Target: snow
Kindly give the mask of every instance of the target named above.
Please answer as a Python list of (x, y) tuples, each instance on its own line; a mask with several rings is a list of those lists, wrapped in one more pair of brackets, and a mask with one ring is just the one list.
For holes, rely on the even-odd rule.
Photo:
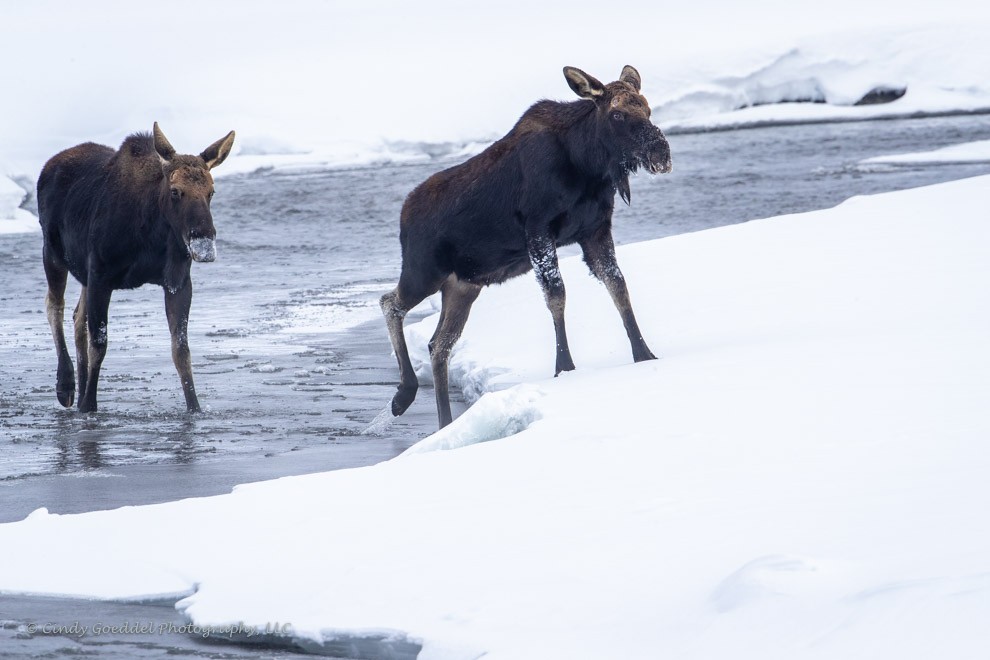
[[(301, 0), (285, 6), (256, 2), (174, 0), (165, 13), (150, 5), (104, 0), (84, 4), (54, 0), (4, 3), (0, 35), (0, 174), (35, 180), (44, 161), (60, 150), (87, 140), (117, 146), (128, 133), (149, 129), (156, 120), (181, 152), (196, 153), (233, 128), (238, 132), (232, 155), (216, 172), (219, 177), (271, 168), (322, 168), (424, 160), (477, 153), (485, 144), (507, 132), (525, 108), (540, 98), (573, 99), (560, 70), (571, 64), (609, 81), (629, 62), (639, 69), (658, 124), (665, 129), (698, 130), (765, 123), (842, 120), (990, 109), (990, 41), (990, 5), (964, 0), (907, 6), (895, 0), (844, 0), (799, 7), (776, 0), (748, 3), (705, 0), (669, 7), (645, 0), (632, 0), (613, 10), (591, 2), (534, 3), (517, 0), (468, 7), (445, 0), (409, 4), (385, 1), (348, 3)], [(874, 87), (907, 88), (906, 96), (885, 106), (851, 106)], [(807, 97), (824, 103), (784, 103)]]
[(294, 334), (335, 334), (347, 331), (370, 321), (379, 322), (381, 318), (381, 310), (378, 300), (383, 288), (381, 282), (359, 282), (331, 288), (327, 290), (316, 289), (306, 291), (304, 299), (288, 308), (288, 314), (278, 322), (280, 332)]
[(990, 140), (982, 140), (953, 145), (929, 151), (879, 156), (860, 161), (861, 165), (881, 164), (886, 165), (917, 165), (940, 164), (977, 163), (990, 163)]
[[(720, 61), (702, 66), (693, 72), (694, 82), (662, 88), (659, 95), (648, 95), (662, 124), (673, 130), (701, 130), (755, 125), (858, 120), (988, 110), (990, 98), (990, 86), (977, 82), (990, 64), (990, 50), (984, 37), (984, 24), (949, 26), (940, 25), (914, 28), (852, 30), (794, 40), (793, 47), (746, 59), (735, 66)], [(906, 91), (902, 97), (890, 103), (855, 105), (875, 89)]]
[[(2, 591), (114, 598), (184, 596), (178, 605), (197, 626), (291, 624), (291, 634), (309, 643), (362, 639), (381, 651), (422, 646), (422, 660), (457, 658), (895, 658), (968, 657), (990, 645), (990, 530), (985, 523), (990, 494), (990, 369), (989, 230), (984, 211), (990, 176), (851, 200), (832, 209), (759, 221), (621, 247), (617, 251), (646, 340), (663, 359), (632, 365), (627, 340), (607, 294), (576, 257), (561, 259), (572, 353), (578, 368), (553, 379), (553, 324), (532, 276), (483, 291), (451, 360), (452, 379), (481, 397), (454, 423), (397, 458), (374, 466), (240, 486), (230, 495), (77, 515), (34, 513), (23, 521), (0, 526)], [(422, 362), (435, 317), (409, 328), (410, 347)], [(415, 405), (433, 406), (428, 389)]]
[(28, 211), (20, 208), (27, 195), (26, 190), (8, 177), (0, 175), (0, 234), (19, 233), (40, 229), (37, 218)]

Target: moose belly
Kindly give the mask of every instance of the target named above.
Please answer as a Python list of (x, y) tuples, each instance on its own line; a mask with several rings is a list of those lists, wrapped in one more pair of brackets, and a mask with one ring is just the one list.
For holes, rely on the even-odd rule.
[(163, 274), (163, 264), (148, 260), (138, 260), (131, 264), (125, 269), (121, 271), (113, 283), (113, 289), (134, 289), (146, 284), (162, 285), (164, 281)]
[(524, 249), (520, 251), (505, 251), (496, 255), (464, 254), (455, 259), (454, 272), (458, 278), (475, 284), (484, 285), (500, 283), (527, 272), (532, 268), (528, 255)]

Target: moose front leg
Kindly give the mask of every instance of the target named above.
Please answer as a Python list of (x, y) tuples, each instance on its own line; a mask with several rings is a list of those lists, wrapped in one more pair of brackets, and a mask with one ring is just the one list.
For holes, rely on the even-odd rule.
[(528, 237), (527, 241), (530, 260), (539, 283), (543, 291), (547, 306), (551, 313), (554, 323), (556, 343), (556, 357), (555, 376), (564, 371), (574, 370), (575, 366), (570, 353), (565, 329), (564, 312), (566, 295), (563, 281), (559, 270), (556, 248), (553, 238), (547, 234), (535, 234)]
[(606, 225), (588, 239), (580, 241), (585, 261), (596, 278), (604, 283), (621, 317), (630, 342), (635, 362), (657, 359), (644, 341), (633, 311), (624, 277), (617, 263), (610, 227)]
[(97, 410), (97, 385), (102, 364), (106, 354), (108, 342), (108, 312), (112, 291), (109, 287), (102, 285), (94, 274), (90, 273), (85, 291), (86, 295), (85, 310), (88, 339), (88, 370), (85, 389), (79, 395), (79, 412), (92, 412)]
[(84, 397), (88, 380), (88, 347), (89, 341), (87, 327), (86, 302), (87, 298), (87, 287), (83, 286), (81, 290), (80, 297), (73, 313), (74, 335), (78, 366), (78, 382), (79, 398)]
[(171, 338), (172, 356), (174, 364), (180, 378), (187, 406), (188, 412), (200, 412), (200, 407), (196, 393), (192, 374), (191, 357), (188, 345), (188, 319), (192, 296), (192, 281), (187, 281), (183, 287), (173, 292), (168, 287), (164, 287), (165, 295), (165, 307)]

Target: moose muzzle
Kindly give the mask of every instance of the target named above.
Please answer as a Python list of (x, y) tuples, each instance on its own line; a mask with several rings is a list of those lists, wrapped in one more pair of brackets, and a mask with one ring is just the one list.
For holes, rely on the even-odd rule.
[(216, 260), (217, 253), (216, 242), (214, 238), (204, 237), (192, 237), (187, 247), (193, 260), (199, 262), (212, 262)]
[(664, 173), (668, 173), (672, 171), (672, 165), (671, 154), (669, 144), (660, 129), (656, 127), (656, 131), (649, 138), (647, 145), (644, 163), (651, 174)]

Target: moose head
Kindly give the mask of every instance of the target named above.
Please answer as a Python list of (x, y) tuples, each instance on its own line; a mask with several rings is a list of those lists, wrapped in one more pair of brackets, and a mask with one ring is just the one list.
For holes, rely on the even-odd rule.
[[(576, 67), (564, 67), (563, 71), (569, 86), (578, 96), (593, 101), (596, 105), (596, 118), (603, 141), (617, 151), (621, 168), (627, 173), (642, 167), (653, 173), (669, 173), (672, 168), (670, 147), (662, 131), (650, 119), (651, 109), (645, 97), (641, 93), (641, 76), (635, 68), (627, 65), (623, 68), (618, 81), (605, 84)], [(627, 183), (619, 190), (628, 203)]]
[(215, 229), (210, 208), (210, 203), (214, 193), (213, 179), (209, 171), (224, 161), (231, 151), (235, 136), (234, 131), (209, 146), (198, 156), (177, 154), (155, 121), (153, 129), (154, 148), (160, 159), (164, 176), (162, 192), (162, 206), (165, 217), (175, 234), (186, 247), (193, 260), (200, 262), (213, 262), (216, 258)]

